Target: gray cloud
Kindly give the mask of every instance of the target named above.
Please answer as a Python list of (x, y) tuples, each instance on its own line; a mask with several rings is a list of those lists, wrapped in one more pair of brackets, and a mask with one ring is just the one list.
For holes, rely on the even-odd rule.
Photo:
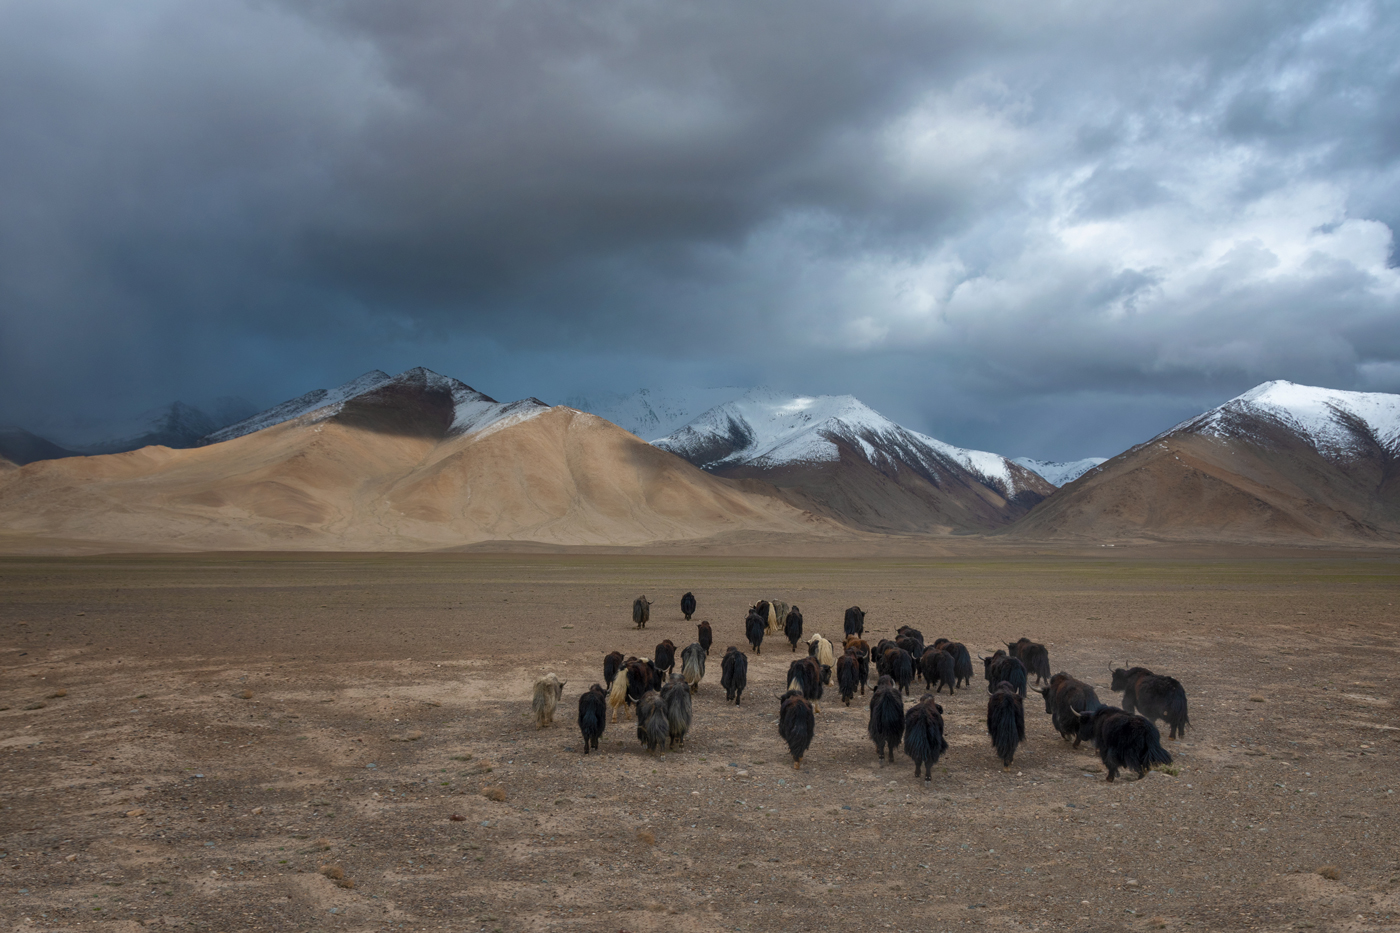
[(242, 395), (265, 404), (372, 369), (430, 365), (504, 398), (686, 384), (770, 384), (799, 391), (850, 391), (894, 417), (959, 444), (1040, 456), (1105, 455), (1267, 378), (1287, 378), (1349, 388), (1400, 390), (1400, 288), (1392, 232), (1400, 217), (1400, 26), (1385, 3), (1004, 4), (989, 8), (886, 2), (601, 3), (319, 2), (60, 2), (0, 5), (0, 420), (40, 424), (93, 408), (122, 413), (173, 399)]

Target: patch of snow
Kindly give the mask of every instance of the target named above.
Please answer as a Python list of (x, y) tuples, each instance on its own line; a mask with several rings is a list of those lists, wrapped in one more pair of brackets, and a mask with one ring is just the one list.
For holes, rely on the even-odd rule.
[(339, 411), (346, 401), (391, 381), (392, 377), (380, 370), (374, 370), (333, 389), (317, 389), (207, 435), (202, 442), (208, 444), (218, 443), (256, 432), (324, 408), (334, 408), (333, 414)]
[(1226, 437), (1240, 435), (1238, 422), (1241, 417), (1259, 418), (1283, 426), (1314, 447), (1319, 453), (1334, 459), (1345, 459), (1357, 455), (1370, 442), (1391, 454), (1400, 454), (1400, 395), (1385, 393), (1366, 393), (1299, 385), (1281, 379), (1262, 384), (1214, 409), (1178, 425), (1161, 436), (1178, 433), (1195, 433)]
[(1012, 460), (1017, 464), (1038, 474), (1053, 486), (1061, 487), (1077, 479), (1089, 471), (1105, 462), (1107, 458), (1094, 457), (1071, 461), (1045, 461), (1024, 457)]
[(643, 389), (627, 394), (591, 396), (574, 395), (564, 400), (565, 405), (603, 418), (643, 439), (650, 441), (668, 436), (708, 410), (742, 396), (746, 390), (739, 387), (689, 387), (664, 391)]
[(678, 431), (652, 442), (709, 470), (745, 464), (769, 468), (796, 463), (834, 462), (840, 459), (839, 442), (861, 452), (869, 462), (883, 468), (897, 468), (900, 463), (913, 467), (934, 481), (951, 472), (965, 472), (1004, 495), (1014, 495), (1023, 486), (1013, 465), (998, 454), (959, 448), (898, 425), (851, 396), (783, 396), (766, 389), (753, 389), (700, 415)]

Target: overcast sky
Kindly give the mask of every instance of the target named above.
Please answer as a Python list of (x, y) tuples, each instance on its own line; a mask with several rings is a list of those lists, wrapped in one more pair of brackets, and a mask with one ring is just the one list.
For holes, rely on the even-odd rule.
[(1165, 2), (947, 3), (904, 0), (567, 0), (319, 0), (0, 0), (0, 420), (42, 429), (87, 413), (120, 416), (179, 398), (200, 405), (231, 394), (263, 406), (373, 370), (428, 366), (504, 400), (726, 383), (855, 396), (907, 426), (960, 445), (1049, 459), (1112, 454), (1262, 381), (1278, 378), (1345, 389), (1400, 391), (1400, 278), (1393, 235), (1400, 220), (1400, 13), (1394, 3)]

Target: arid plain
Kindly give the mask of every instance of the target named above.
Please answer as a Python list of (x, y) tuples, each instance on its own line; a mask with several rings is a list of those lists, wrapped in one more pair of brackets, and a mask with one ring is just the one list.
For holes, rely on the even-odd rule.
[[(1400, 930), (1400, 822), (1396, 819), (1399, 554), (1383, 552), (1139, 549), (1045, 552), (971, 545), (962, 553), (857, 559), (568, 554), (134, 556), (0, 559), (0, 917), (11, 930), (801, 930), (834, 929), (1161, 930)], [(1109, 785), (1094, 753), (1061, 742), (1035, 694), (1027, 703), (1027, 741), (1004, 773), (985, 736), (985, 684), (943, 700), (951, 748), (926, 786), (904, 756), (882, 768), (866, 735), (866, 697), (845, 708), (829, 690), (802, 771), (794, 772), (775, 726), (776, 696), (792, 654), (780, 638), (753, 656), (743, 706), (725, 704), (717, 664), (725, 645), (741, 645), (744, 609), (767, 596), (799, 605), (809, 633), (839, 634), (842, 609), (864, 607), (869, 638), (908, 624), (984, 653), (1022, 634), (1048, 644), (1052, 666), (1091, 682), (1110, 704), (1109, 663), (1145, 665), (1184, 682), (1193, 721), (1171, 771)], [(629, 721), (609, 725), (599, 753), (584, 757), (575, 722), (579, 690), (600, 679), (606, 651), (645, 655), (664, 637), (684, 648), (696, 635), (677, 607), (688, 589), (715, 630), (715, 646), (684, 751), (648, 756)], [(529, 718), (529, 684), (547, 670), (568, 681), (555, 725), (538, 732)], [(647, 630), (633, 629), (629, 604), (640, 593), (656, 601)]]

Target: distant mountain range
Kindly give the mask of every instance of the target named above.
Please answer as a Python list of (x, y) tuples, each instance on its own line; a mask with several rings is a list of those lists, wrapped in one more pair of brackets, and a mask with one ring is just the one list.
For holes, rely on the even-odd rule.
[(1268, 382), (1113, 458), (1051, 463), (963, 449), (899, 426), (850, 396), (788, 397), (762, 388), (620, 395), (593, 406), (627, 423), (530, 398), (501, 403), (454, 379), (419, 368), (392, 376), (375, 370), (334, 389), (318, 390), (192, 437), (214, 419), (179, 404), (142, 416), (110, 444), (161, 436), (171, 442), (103, 456), (74, 457), (75, 451), (18, 429), (0, 433), (0, 540), (98, 541), (123, 547), (391, 549), (447, 547), (497, 539), (593, 545), (736, 539), (734, 535), (994, 534), (1030, 540), (1400, 543), (1400, 397)]
[(1400, 534), (1400, 395), (1332, 390), (1278, 381), (1266, 383), (1110, 459), (1051, 497), (1007, 533), (1025, 537), (1098, 539), (1115, 538), (1245, 541), (1390, 541)]

